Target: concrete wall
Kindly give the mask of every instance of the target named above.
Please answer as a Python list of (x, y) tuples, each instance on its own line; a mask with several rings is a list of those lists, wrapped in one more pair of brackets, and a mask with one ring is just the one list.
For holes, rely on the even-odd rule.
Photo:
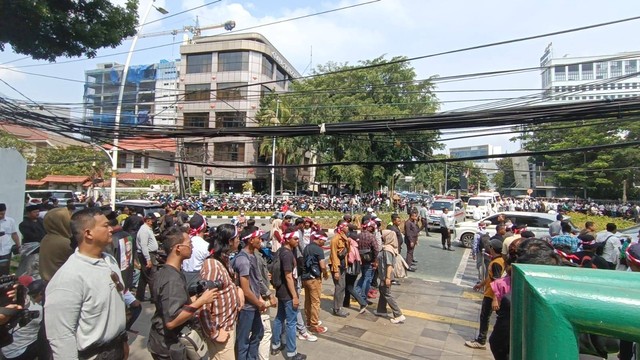
[(0, 148), (0, 164), (2, 164), (2, 169), (0, 169), (0, 203), (5, 203), (7, 206), (7, 216), (14, 218), (18, 224), (22, 221), (24, 212), (25, 198), (25, 193), (26, 171), (27, 165), (26, 161), (19, 152), (14, 149)]

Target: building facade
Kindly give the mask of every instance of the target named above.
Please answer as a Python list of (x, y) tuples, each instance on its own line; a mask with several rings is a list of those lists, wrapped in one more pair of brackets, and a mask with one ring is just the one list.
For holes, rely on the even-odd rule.
[(640, 52), (628, 52), (606, 55), (571, 57), (567, 55), (560, 57), (554, 57), (552, 43), (545, 50), (539, 61), (542, 68), (541, 79), (544, 103), (548, 104), (553, 103), (626, 98), (640, 96)]
[[(194, 37), (190, 43), (181, 46), (179, 92), (184, 95), (178, 103), (178, 126), (191, 129), (216, 128), (254, 127), (259, 125), (255, 117), (260, 105), (260, 100), (266, 93), (288, 91), (291, 79), (301, 76), (294, 68), (265, 37), (257, 33), (248, 33), (202, 37)], [(248, 165), (263, 164), (270, 160), (270, 156), (260, 156), (258, 140), (246, 137), (200, 138), (185, 138), (179, 146), (179, 158), (193, 163)], [(242, 192), (242, 184), (251, 180), (255, 192), (266, 192), (270, 183), (269, 169), (248, 168), (244, 169), (225, 169), (213, 166), (185, 165), (180, 175), (187, 183), (196, 179), (202, 181), (202, 190), (210, 192)]]

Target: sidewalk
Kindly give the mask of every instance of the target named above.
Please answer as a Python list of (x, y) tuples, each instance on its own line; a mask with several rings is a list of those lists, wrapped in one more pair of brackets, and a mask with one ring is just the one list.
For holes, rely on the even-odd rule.
[[(368, 307), (368, 311), (360, 316), (357, 312), (357, 304), (349, 310), (350, 316), (345, 318), (331, 316), (333, 285), (329, 280), (323, 283), (320, 318), (329, 329), (328, 333), (318, 336), (319, 340), (314, 343), (298, 340), (298, 350), (310, 359), (339, 358), (375, 360), (381, 359), (493, 359), (489, 350), (474, 350), (464, 346), (464, 341), (474, 338), (477, 330), (481, 296), (468, 288), (445, 282), (432, 282), (411, 278), (402, 280), (402, 285), (393, 287), (392, 291), (407, 319), (405, 323), (396, 325), (390, 323), (388, 319), (374, 316), (372, 312), (377, 304), (377, 300), (373, 300), (374, 304)], [(143, 312), (133, 328), (140, 331), (139, 335), (129, 337), (132, 339), (130, 359), (152, 359), (146, 348), (149, 320), (154, 309), (150, 303), (145, 302)], [(282, 354), (271, 358), (282, 359)]]

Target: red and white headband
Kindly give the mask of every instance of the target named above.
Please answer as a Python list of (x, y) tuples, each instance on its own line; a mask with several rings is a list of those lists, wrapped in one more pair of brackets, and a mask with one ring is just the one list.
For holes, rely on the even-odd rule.
[(264, 235), (264, 231), (258, 229), (247, 235), (242, 238), (242, 240), (249, 240), (253, 238), (260, 237), (263, 235)]
[(283, 238), (288, 241), (289, 240), (290, 240), (294, 237), (299, 238), (299, 234), (298, 236), (297, 231), (291, 231), (293, 232), (289, 232), (285, 234), (284, 234)]

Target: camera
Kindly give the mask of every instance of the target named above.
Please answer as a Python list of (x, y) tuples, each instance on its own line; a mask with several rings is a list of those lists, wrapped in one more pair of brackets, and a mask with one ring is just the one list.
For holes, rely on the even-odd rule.
[(189, 296), (193, 296), (195, 295), (199, 296), (205, 291), (209, 289), (215, 289), (222, 290), (223, 286), (222, 281), (218, 280), (213, 281), (207, 280), (198, 280), (198, 281), (189, 286), (188, 289)]
[[(24, 305), (26, 298), (26, 288), (18, 283), (18, 278), (14, 275), (2, 275), (0, 278), (0, 307), (3, 307), (7, 305), (12, 304)], [(8, 296), (8, 292), (14, 289), (15, 288), (16, 292), (16, 296), (15, 300)]]
[[(15, 275), (4, 275), (0, 277), (0, 312), (9, 318), (8, 322), (0, 327), (0, 348), (12, 343), (13, 341), (11, 330), (17, 326), (24, 327), (32, 320), (36, 318), (40, 315), (40, 311), (31, 311), (27, 309), (18, 309), (6, 308), (7, 305), (14, 304), (25, 306), (27, 289), (22, 285), (19, 284), (18, 279)], [(9, 296), (8, 293), (15, 289), (16, 293), (15, 299)]]

